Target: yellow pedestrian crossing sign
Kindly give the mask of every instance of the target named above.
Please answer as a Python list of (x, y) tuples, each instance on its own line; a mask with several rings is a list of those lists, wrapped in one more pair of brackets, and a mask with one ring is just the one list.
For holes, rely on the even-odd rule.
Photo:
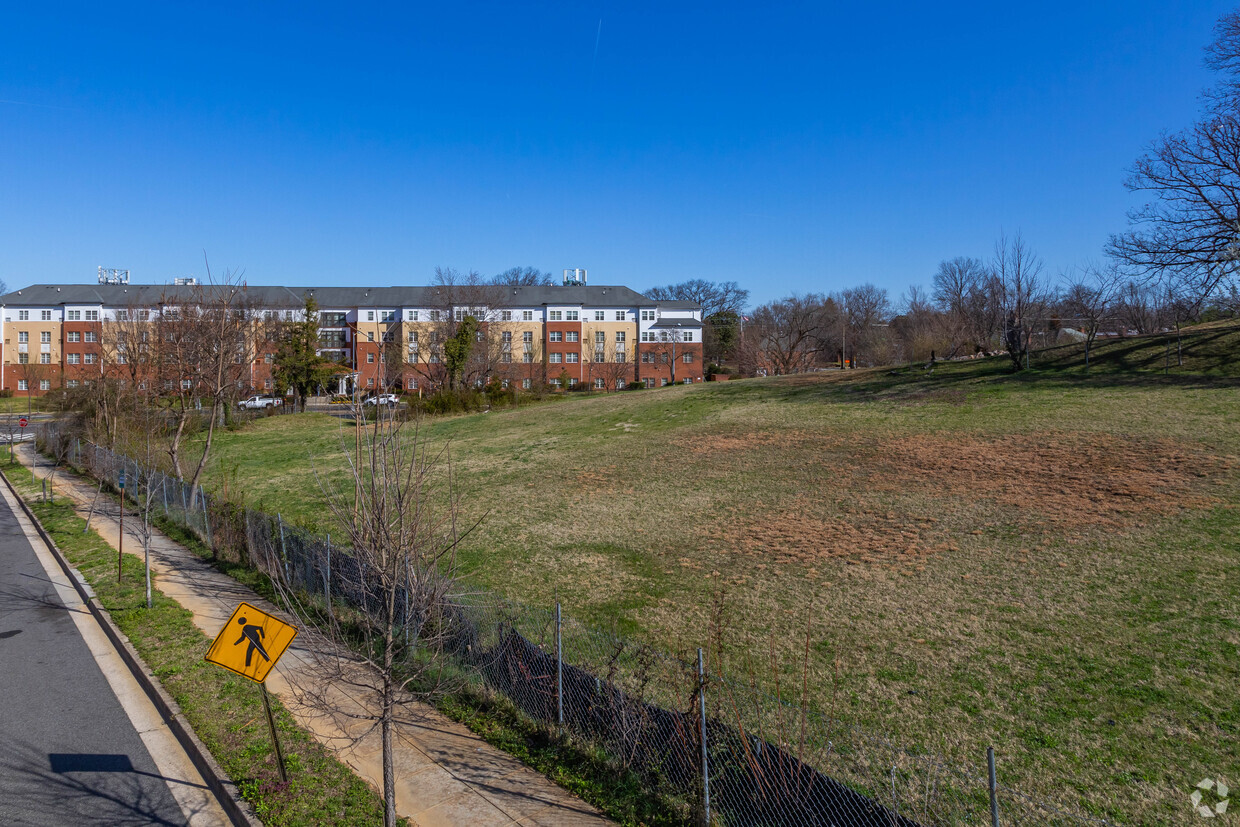
[(204, 659), (254, 681), (262, 683), (272, 668), (297, 635), (297, 629), (277, 618), (243, 601), (236, 609), (225, 626), (216, 637)]

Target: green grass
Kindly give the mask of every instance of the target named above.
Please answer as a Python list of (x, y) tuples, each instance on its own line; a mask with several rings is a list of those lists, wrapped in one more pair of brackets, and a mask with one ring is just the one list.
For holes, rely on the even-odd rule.
[[(512, 704), (475, 683), (463, 682), (461, 689), (434, 698), (437, 708), (451, 719), (460, 722), (494, 746), (517, 757), (559, 785), (591, 803), (619, 824), (646, 827), (684, 823), (685, 804), (647, 789), (634, 774), (591, 745), (580, 742), (529, 718)], [(269, 601), (278, 600), (269, 578), (252, 568), (211, 554), (197, 534), (158, 514), (152, 521), (163, 534)], [(38, 514), (40, 509), (69, 509), (66, 504), (53, 505), (39, 502), (31, 472), (24, 466), (4, 466), (9, 475)], [(265, 824), (320, 823), (316, 821), (269, 821), (264, 817)], [(144, 617), (144, 603), (138, 594), (138, 617)], [(70, 544), (80, 541), (78, 533), (64, 537)], [(92, 542), (102, 542), (95, 533), (89, 534)], [(54, 534), (58, 546), (65, 550), (61, 538)], [(208, 643), (202, 643), (203, 654)]]
[(279, 702), (272, 700), (290, 782), (280, 783), (258, 685), (202, 661), (210, 640), (193, 625), (190, 613), (156, 589), (151, 610), (146, 608), (142, 562), (131, 555), (124, 555), (122, 583), (116, 584), (116, 552), (94, 532), (85, 533), (85, 524), (67, 500), (39, 502), (39, 485), (25, 466), (7, 464), (3, 469), (71, 564), (81, 571), (113, 619), (182, 710), (191, 726), (266, 825), (353, 825), (382, 823), (382, 803), (378, 794), (297, 725)]
[[(811, 705), (915, 747), (937, 750), (981, 769), (987, 743), (998, 749), (1002, 782), (1033, 792), (1064, 793), (1096, 812), (1130, 823), (1163, 823), (1177, 816), (1193, 784), (1202, 777), (1240, 778), (1235, 742), (1240, 729), (1240, 625), (1234, 608), (1240, 595), (1240, 515), (1239, 341), (1235, 327), (1218, 326), (1185, 334), (1185, 366), (1165, 370), (1168, 336), (1100, 342), (1087, 372), (1079, 344), (1035, 354), (1031, 373), (1013, 375), (1003, 360), (742, 381), (569, 399), (559, 405), (426, 421), (423, 435), (450, 448), (468, 515), (486, 519), (461, 553), (469, 580), (525, 602), (547, 606), (559, 597), (569, 615), (685, 654), (718, 636), (729, 671), (771, 681), (768, 651), (775, 650), (783, 686), (800, 685), (806, 618), (812, 623), (807, 678)], [(210, 484), (297, 523), (331, 531), (320, 480), (336, 479), (354, 432), (329, 416), (271, 418), (220, 436)]]

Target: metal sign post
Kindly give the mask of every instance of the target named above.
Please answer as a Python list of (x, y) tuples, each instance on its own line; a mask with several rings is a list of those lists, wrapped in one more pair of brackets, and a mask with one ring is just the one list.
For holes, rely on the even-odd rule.
[(120, 492), (119, 505), (120, 510), (119, 515), (118, 559), (118, 584), (121, 580), (122, 574), (123, 548), (124, 528), (123, 522), (124, 514), (124, 504), (125, 472), (123, 466), (118, 474), (118, 487)]

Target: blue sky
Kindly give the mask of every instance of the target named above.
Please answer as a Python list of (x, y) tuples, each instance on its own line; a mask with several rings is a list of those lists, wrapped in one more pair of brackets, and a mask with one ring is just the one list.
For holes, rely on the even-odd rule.
[(739, 281), (759, 303), (793, 292), (830, 291), (870, 280), (898, 296), (910, 283), (927, 286), (940, 260), (958, 255), (987, 256), (999, 232), (1021, 232), (1055, 273), (1096, 257), (1135, 201), (1122, 187), (1126, 168), (1158, 133), (1190, 123), (1209, 76), (1201, 54), (1226, 3), (1128, 3), (787, 4), (545, 2), (430, 4), (27, 3), (6, 10), (0, 30), (0, 276), (11, 288), (44, 281), (92, 281), (96, 266), (129, 268), (141, 283), (204, 273), (203, 250), (216, 270), (241, 269), (252, 284), (426, 284), (438, 265), (493, 274), (512, 266), (587, 267), (592, 282), (645, 287), (693, 278)]

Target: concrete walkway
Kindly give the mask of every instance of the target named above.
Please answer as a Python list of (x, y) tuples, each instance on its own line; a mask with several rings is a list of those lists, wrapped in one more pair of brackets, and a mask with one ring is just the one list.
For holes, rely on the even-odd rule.
[[(408, 706), (394, 738), (397, 812), (421, 827), (444, 825), (602, 825), (611, 823), (598, 811), (511, 756), (492, 747), (476, 735), (426, 705)], [(300, 724), (378, 790), (382, 785), (380, 732), (369, 722), (343, 715), (328, 716), (297, 702), (306, 691), (331, 695), (343, 709), (365, 705), (365, 698), (353, 696), (345, 685), (318, 686), (312, 653), (304, 647), (316, 645), (312, 635), (302, 634), (268, 678), (267, 684)], [(195, 625), (214, 638), (239, 602), (245, 601), (285, 618), (275, 607), (163, 535), (155, 531), (151, 551), (153, 576), (159, 589), (191, 612)], [(100, 495), (90, 526), (115, 548), (118, 543), (117, 501)], [(84, 518), (97, 491), (92, 485), (57, 475), (56, 494), (69, 496)], [(41, 477), (47, 477), (51, 464), (29, 446), (20, 447), (17, 456)], [(141, 541), (129, 528), (138, 521), (132, 517), (126, 521), (124, 551), (141, 556)]]

